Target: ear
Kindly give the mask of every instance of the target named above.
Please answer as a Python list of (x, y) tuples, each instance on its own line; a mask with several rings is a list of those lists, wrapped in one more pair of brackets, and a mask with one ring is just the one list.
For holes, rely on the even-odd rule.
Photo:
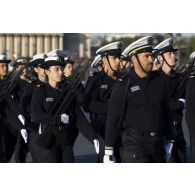
[(157, 61), (160, 63), (158, 64), (162, 63), (163, 59), (163, 58), (160, 54), (158, 57), (157, 55)]
[(131, 63), (132, 63), (136, 60), (137, 60), (135, 56), (132, 56), (131, 59)]
[(107, 63), (107, 59), (104, 55), (104, 57), (102, 57), (102, 60), (103, 64)]
[(34, 70), (37, 74), (38, 72), (38, 68), (36, 67), (34, 67)]
[(49, 72), (49, 71), (50, 70), (46, 69), (44, 71), (47, 76)]

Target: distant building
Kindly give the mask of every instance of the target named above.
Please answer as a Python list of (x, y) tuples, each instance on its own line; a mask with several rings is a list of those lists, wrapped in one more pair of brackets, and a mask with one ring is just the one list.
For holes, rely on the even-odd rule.
[(71, 55), (73, 54), (79, 57), (88, 57), (88, 59), (91, 55), (90, 48), (90, 34), (68, 33), (14, 33), (0, 33), (0, 53), (7, 53), (8, 57), (12, 59), (22, 56), (25, 57), (32, 57), (34, 54), (39, 53), (46, 53), (54, 49), (62, 49), (66, 51)]
[(91, 39), (90, 34), (86, 33), (65, 33), (63, 38), (63, 42), (64, 48), (63, 48), (66, 53), (70, 55), (77, 56), (80, 58), (86, 57), (89, 58), (91, 57)]

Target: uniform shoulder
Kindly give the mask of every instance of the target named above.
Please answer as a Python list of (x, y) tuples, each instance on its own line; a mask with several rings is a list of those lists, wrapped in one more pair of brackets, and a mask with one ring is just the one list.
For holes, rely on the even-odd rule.
[(105, 74), (104, 72), (98, 72), (98, 73), (88, 78), (88, 82), (93, 83), (93, 84), (98, 82), (102, 79), (100, 78), (103, 78)]
[(191, 76), (188, 81), (188, 84), (193, 85), (195, 86), (195, 76)]
[(37, 87), (37, 84), (34, 88), (33, 93), (39, 94), (44, 93), (44, 92), (46, 89), (46, 85), (44, 84), (39, 85)]
[(101, 72), (98, 72), (94, 75), (93, 76), (94, 79), (103, 77), (105, 74), (105, 72), (103, 71), (99, 71)]
[(30, 83), (25, 80), (21, 79), (19, 79), (18, 82), (19, 87), (23, 87), (22, 88), (27, 86), (27, 85)]
[(115, 89), (119, 89), (123, 90), (130, 80), (130, 75), (129, 74), (127, 75), (123, 78), (118, 79), (115, 83), (114, 86)]

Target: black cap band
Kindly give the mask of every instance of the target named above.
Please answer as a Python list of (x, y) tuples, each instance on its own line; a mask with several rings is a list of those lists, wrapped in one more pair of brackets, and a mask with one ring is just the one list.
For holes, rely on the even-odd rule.
[(136, 54), (146, 52), (152, 52), (153, 51), (153, 47), (151, 46), (145, 46), (147, 47), (142, 47), (139, 49), (134, 50), (136, 51), (130, 52), (132, 53), (128, 56), (131, 57)]
[(158, 49), (154, 50), (154, 51), (153, 55), (156, 56), (161, 55), (168, 52), (174, 52), (178, 50), (179, 49), (175, 49), (172, 45), (169, 45), (161, 49)]
[(111, 49), (113, 50), (109, 50), (101, 53), (101, 56), (108, 56), (106, 55), (111, 56), (115, 56), (120, 58), (121, 54), (121, 49)]

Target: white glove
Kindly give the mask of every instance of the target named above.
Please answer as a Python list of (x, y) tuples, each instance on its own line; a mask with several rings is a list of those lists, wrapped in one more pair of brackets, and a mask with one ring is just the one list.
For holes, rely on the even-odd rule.
[(165, 148), (166, 154), (165, 158), (167, 162), (170, 160), (172, 152), (174, 140), (168, 140), (164, 146)]
[(69, 115), (68, 115), (64, 113), (64, 114), (61, 115), (61, 122), (65, 124), (68, 124), (69, 122)]
[(177, 101), (179, 101), (183, 102), (185, 108), (185, 104), (186, 100), (181, 98)]
[(96, 138), (95, 140), (93, 140), (96, 153), (99, 154), (99, 142)]
[(27, 143), (28, 137), (28, 135), (26, 129), (21, 129), (20, 131), (25, 143)]
[(20, 120), (23, 125), (25, 125), (25, 120), (24, 116), (20, 114), (19, 116), (18, 114), (18, 119)]
[(109, 147), (105, 146), (105, 154), (103, 160), (104, 163), (115, 163), (115, 161), (116, 161), (114, 156), (113, 153), (113, 147)]

